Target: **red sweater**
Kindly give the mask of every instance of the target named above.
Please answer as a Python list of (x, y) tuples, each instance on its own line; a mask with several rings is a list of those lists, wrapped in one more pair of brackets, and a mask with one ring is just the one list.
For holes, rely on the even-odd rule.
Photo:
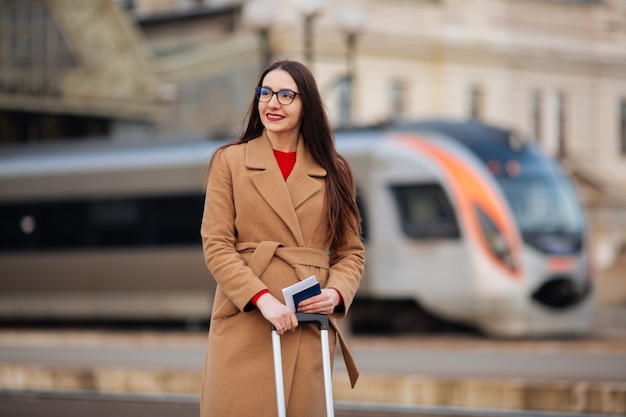
[(292, 171), (296, 161), (296, 152), (285, 152), (279, 151), (274, 149), (274, 154), (282, 173), (285, 180), (286, 180)]

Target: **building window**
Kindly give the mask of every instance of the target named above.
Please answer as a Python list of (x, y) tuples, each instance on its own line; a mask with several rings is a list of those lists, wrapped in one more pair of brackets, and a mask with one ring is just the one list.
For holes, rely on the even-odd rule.
[(339, 126), (343, 127), (347, 127), (351, 126), (352, 118), (352, 82), (351, 78), (347, 77), (341, 80), (338, 85), (339, 93)]
[(45, 95), (59, 95), (65, 72), (77, 66), (77, 61), (48, 10), (49, 4), (40, 0), (8, 0), (0, 3), (0, 92), (12, 94)]
[(619, 130), (619, 135), (620, 151), (622, 156), (626, 156), (626, 98), (623, 98), (620, 104)]
[(361, 218), (361, 237), (363, 242), (367, 242), (369, 229), (367, 215), (364, 198), (360, 188), (357, 186), (356, 202)]
[(559, 92), (557, 95), (557, 123), (558, 157), (562, 158), (567, 155), (567, 131), (566, 127), (567, 123), (567, 98), (564, 92)]
[(406, 83), (400, 80), (393, 80), (390, 84), (389, 90), (391, 107), (391, 116), (395, 118), (406, 114), (407, 108), (407, 92)]
[(531, 118), (532, 134), (536, 141), (541, 142), (541, 134), (543, 126), (542, 119), (543, 107), (541, 91), (537, 90), (532, 93), (531, 100)]
[(470, 116), (472, 119), (481, 120), (484, 115), (484, 92), (482, 87), (477, 85), (472, 85), (469, 94)]

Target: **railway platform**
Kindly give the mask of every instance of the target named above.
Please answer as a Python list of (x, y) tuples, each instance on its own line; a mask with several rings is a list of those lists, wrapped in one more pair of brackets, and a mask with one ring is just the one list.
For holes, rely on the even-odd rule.
[[(626, 415), (626, 315), (624, 311), (608, 311), (597, 317), (602, 323), (601, 329), (584, 338), (540, 340), (494, 340), (465, 335), (407, 336), (387, 337), (351, 336), (351, 346), (361, 370), (361, 377), (355, 389), (351, 389), (341, 360), (335, 360), (334, 395), (336, 402), (463, 407), (480, 409), (546, 411), (602, 415)], [(206, 340), (206, 332), (104, 331), (0, 330), (0, 392), (75, 392), (130, 393), (157, 395), (198, 395)]]

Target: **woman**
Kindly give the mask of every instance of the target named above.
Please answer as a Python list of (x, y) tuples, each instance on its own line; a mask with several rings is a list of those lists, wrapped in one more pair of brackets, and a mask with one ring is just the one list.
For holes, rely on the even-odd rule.
[(332, 325), (329, 334), (332, 359), (338, 334), (353, 387), (358, 375), (356, 367), (334, 320), (345, 316), (358, 288), (363, 273), (364, 251), (360, 238), (360, 217), (355, 201), (355, 185), (351, 171), (345, 159), (336, 152), (333, 138), (316, 83), (310, 71), (303, 65), (294, 61), (279, 61), (267, 68), (260, 77), (248, 114), (248, 124), (240, 138), (216, 151), (209, 167), (207, 194), (201, 230), (205, 259), (217, 285), (211, 320), (202, 389), (201, 412), (202, 417), (273, 416), (277, 414), (270, 331), (268, 323), (273, 323), (281, 337), (287, 415), (296, 417), (323, 416), (325, 412), (322, 365), (317, 326), (299, 326), (294, 312), (285, 305), (281, 289), (315, 274), (321, 285), (323, 292), (300, 303), (299, 312), (330, 314)]

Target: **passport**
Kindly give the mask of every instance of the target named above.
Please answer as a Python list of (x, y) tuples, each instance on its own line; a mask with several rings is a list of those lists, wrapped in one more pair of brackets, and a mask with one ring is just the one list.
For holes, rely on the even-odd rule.
[(309, 298), (316, 295), (321, 294), (321, 288), (318, 282), (316, 284), (303, 290), (293, 294), (293, 299), (296, 312), (300, 302)]
[(297, 312), (298, 305), (301, 301), (321, 293), (321, 287), (315, 275), (313, 275), (288, 287), (283, 288), (282, 292), (285, 300), (285, 304), (295, 312)]

